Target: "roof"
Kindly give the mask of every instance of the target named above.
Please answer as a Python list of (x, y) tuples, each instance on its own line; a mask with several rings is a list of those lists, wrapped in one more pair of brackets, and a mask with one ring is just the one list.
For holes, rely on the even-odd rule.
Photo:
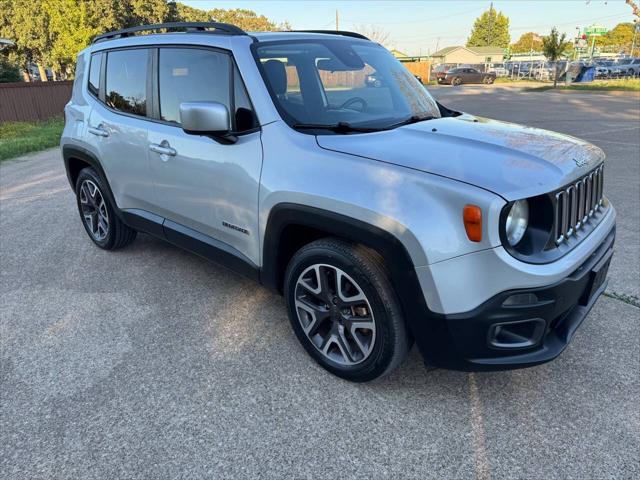
[(487, 55), (492, 54), (502, 54), (504, 53), (504, 49), (500, 47), (494, 46), (487, 46), (483, 47), (465, 47), (468, 49), (478, 54), (483, 54)]
[(463, 49), (469, 51), (474, 54), (479, 55), (501, 55), (504, 53), (504, 49), (496, 46), (476, 47), (454, 46), (450, 47), (446, 47), (437, 51), (432, 54), (432, 57), (443, 57), (459, 49)]
[(396, 49), (391, 49), (390, 52), (396, 57), (408, 57), (410, 56), (404, 53)]
[(458, 46), (454, 46), (452, 47), (446, 47), (437, 51), (432, 54), (433, 57), (445, 56), (447, 54), (460, 48), (464, 48), (465, 47)]

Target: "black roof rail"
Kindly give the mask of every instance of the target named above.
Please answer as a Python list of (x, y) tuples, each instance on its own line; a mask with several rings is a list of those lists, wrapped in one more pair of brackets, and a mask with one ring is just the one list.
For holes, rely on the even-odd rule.
[(369, 38), (361, 34), (354, 32), (338, 30), (291, 30), (288, 32), (299, 33), (310, 33), (329, 34), (345, 36), (366, 40), (370, 40)]
[(158, 24), (142, 25), (100, 34), (93, 38), (92, 43), (96, 43), (102, 41), (111, 39), (128, 37), (133, 35), (138, 32), (162, 30), (162, 29), (171, 30), (201, 31), (209, 33), (228, 35), (247, 35), (245, 31), (234, 25), (224, 23), (212, 22), (171, 22)]

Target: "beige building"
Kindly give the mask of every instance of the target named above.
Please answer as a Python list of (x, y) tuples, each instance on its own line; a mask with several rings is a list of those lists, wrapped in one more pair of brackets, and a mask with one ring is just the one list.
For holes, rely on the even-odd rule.
[(443, 48), (437, 51), (431, 56), (434, 63), (439, 64), (445, 63), (450, 64), (471, 64), (498, 63), (503, 61), (504, 53), (504, 49), (500, 47), (474, 47), (455, 46)]

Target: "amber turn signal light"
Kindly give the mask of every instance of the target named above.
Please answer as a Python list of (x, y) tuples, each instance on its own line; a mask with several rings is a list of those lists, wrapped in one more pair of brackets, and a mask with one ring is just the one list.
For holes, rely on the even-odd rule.
[(482, 240), (482, 210), (477, 205), (466, 205), (463, 209), (463, 219), (466, 233), (470, 241), (479, 242)]

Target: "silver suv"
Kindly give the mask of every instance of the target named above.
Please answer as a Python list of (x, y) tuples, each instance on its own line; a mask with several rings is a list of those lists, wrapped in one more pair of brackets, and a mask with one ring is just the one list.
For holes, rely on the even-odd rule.
[[(246, 33), (233, 25), (210, 23), (148, 25), (101, 35), (78, 57), (73, 95), (65, 110), (66, 124), (61, 144), (65, 166), (85, 230), (95, 245), (110, 251), (131, 243), (139, 231), (152, 234), (250, 277), (285, 296), (292, 328), (307, 352), (328, 371), (352, 381), (372, 380), (398, 366), (415, 340), (427, 364), (459, 370), (501, 370), (536, 365), (557, 357), (605, 288), (615, 233), (615, 211), (603, 194), (603, 151), (570, 136), (459, 113), (443, 106), (382, 46), (350, 32), (302, 32)], [(368, 88), (367, 78), (380, 78), (379, 88)], [(160, 30), (164, 33), (141, 35), (135, 33)]]

